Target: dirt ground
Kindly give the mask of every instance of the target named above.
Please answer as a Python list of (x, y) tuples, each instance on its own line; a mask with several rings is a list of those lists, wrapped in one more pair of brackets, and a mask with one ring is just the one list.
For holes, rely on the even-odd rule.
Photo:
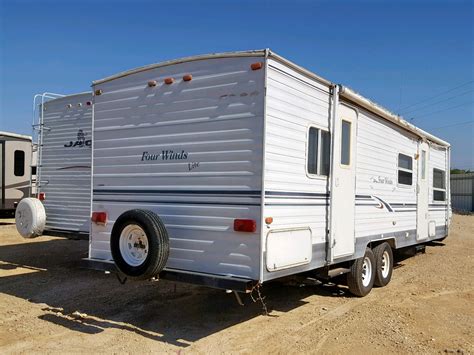
[(262, 288), (270, 316), (262, 315), (262, 305), (244, 297), (245, 306), (239, 306), (232, 295), (223, 291), (163, 281), (155, 282), (131, 282), (121, 285), (114, 275), (79, 268), (79, 260), (87, 255), (88, 241), (49, 237), (25, 240), (18, 235), (12, 220), (0, 220), (0, 353), (46, 353), (132, 353), (162, 352), (171, 353), (299, 353), (303, 352), (340, 353), (388, 352), (393, 353), (474, 353), (474, 216), (455, 215), (450, 235), (443, 243), (430, 243), (425, 253), (410, 257), (399, 257), (391, 282), (387, 287), (374, 289), (366, 298), (350, 297), (345, 286), (292, 283), (271, 283)]

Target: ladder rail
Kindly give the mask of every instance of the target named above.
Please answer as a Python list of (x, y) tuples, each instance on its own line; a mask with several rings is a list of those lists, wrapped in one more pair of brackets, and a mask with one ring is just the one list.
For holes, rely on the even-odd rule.
[(45, 92), (43, 93), (34, 95), (33, 102), (32, 133), (32, 139), (30, 171), (30, 196), (33, 196), (33, 178), (32, 169), (34, 161), (33, 160), (33, 154), (36, 150), (36, 173), (34, 194), (37, 196), (39, 192), (41, 175), (42, 155), (43, 133), (44, 129), (43, 125), (44, 115), (44, 103), (50, 100), (66, 96), (66, 95), (49, 92)]

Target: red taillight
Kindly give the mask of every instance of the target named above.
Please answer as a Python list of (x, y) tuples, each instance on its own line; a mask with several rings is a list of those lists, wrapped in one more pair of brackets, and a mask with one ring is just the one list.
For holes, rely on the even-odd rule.
[(174, 82), (174, 78), (170, 77), (164, 79), (164, 83), (168, 85), (172, 84)]
[(234, 222), (234, 231), (243, 232), (255, 232), (257, 228), (255, 220), (247, 219), (235, 219)]
[(91, 221), (99, 225), (106, 225), (107, 221), (107, 213), (105, 212), (93, 212), (92, 214)]
[(191, 81), (192, 79), (192, 75), (190, 74), (185, 75), (183, 77), (183, 81)]
[(38, 194), (38, 198), (40, 201), (44, 201), (46, 197), (46, 194), (43, 192), (41, 192)]

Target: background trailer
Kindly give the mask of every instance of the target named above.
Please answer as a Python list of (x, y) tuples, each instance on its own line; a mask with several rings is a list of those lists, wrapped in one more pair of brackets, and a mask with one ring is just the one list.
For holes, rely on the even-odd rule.
[(51, 99), (45, 100), (37, 105), (37, 122), (34, 126), (37, 132), (38, 162), (36, 185), (36, 196), (42, 201), (46, 214), (45, 234), (71, 234), (88, 236), (90, 220), (92, 133), (92, 94), (88, 92), (65, 96), (61, 96)]
[(21, 199), (29, 196), (30, 192), (31, 162), (32, 162), (32, 138), (29, 136), (0, 131), (0, 211), (13, 211)]
[(334, 84), (267, 50), (196, 56), (143, 67), (94, 82), (93, 202), (89, 262), (114, 262), (122, 273), (134, 278), (149, 278), (156, 275), (247, 292), (256, 284), (301, 272), (347, 273), (349, 289), (358, 296), (366, 295), (374, 284), (383, 286), (390, 281), (393, 263), (392, 249), (444, 238), (448, 233), (450, 216), (449, 171), (449, 144), (419, 129), (345, 87)]

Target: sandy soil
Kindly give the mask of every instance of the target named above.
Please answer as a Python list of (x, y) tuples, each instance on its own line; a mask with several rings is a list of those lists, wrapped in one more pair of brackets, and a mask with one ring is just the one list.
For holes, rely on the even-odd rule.
[(345, 286), (292, 283), (275, 283), (264, 286), (263, 290), (270, 316), (262, 315), (262, 305), (245, 298), (245, 306), (239, 306), (233, 296), (222, 291), (163, 281), (155, 282), (131, 282), (121, 285), (114, 276), (79, 268), (78, 261), (87, 255), (88, 241), (46, 237), (26, 241), (18, 235), (11, 220), (0, 220), (0, 352), (5, 353), (83, 353), (87, 352), (116, 353), (126, 352), (209, 353), (235, 352), (252, 353), (299, 353), (303, 352), (344, 353), (388, 352), (393, 353), (474, 353), (474, 216), (455, 215), (450, 235), (443, 243), (432, 243), (426, 249), (426, 253), (407, 258), (400, 256), (391, 282), (387, 287), (374, 289), (366, 298), (350, 297)]

